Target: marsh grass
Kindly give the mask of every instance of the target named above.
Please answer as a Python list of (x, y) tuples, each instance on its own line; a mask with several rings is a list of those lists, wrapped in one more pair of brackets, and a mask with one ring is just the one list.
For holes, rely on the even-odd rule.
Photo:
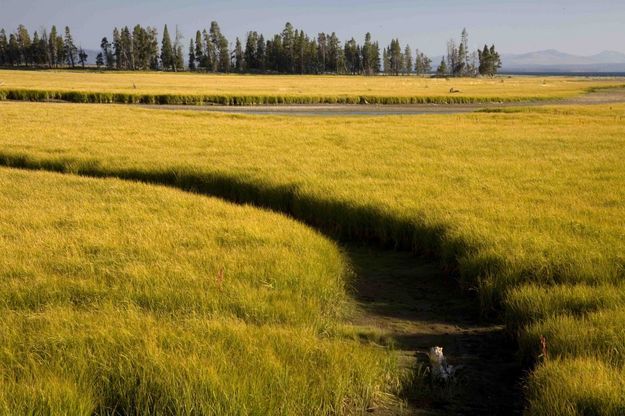
[(353, 308), (346, 291), (348, 264), (336, 245), (306, 227), (276, 214), (164, 188), (107, 179), (86, 179), (41, 172), (23, 172), (2, 168), (0, 174), (0, 414), (342, 414), (359, 413), (397, 391), (402, 377), (389, 350), (364, 342), (362, 331), (344, 323)]
[[(620, 316), (625, 259), (625, 164), (625, 105), (529, 109), (512, 112), (443, 116), (359, 118), (330, 118), (267, 117), (155, 111), (117, 106), (108, 107), (40, 104), (0, 103), (0, 119), (6, 127), (0, 134), (0, 162), (5, 165), (99, 176), (110, 176), (159, 183), (279, 210), (339, 238), (367, 240), (432, 256), (466, 286), (478, 290), (485, 313), (503, 308), (512, 331), (518, 334), (524, 354), (534, 359), (540, 336), (545, 335), (555, 364), (540, 365), (530, 383), (530, 410), (542, 400), (557, 411), (584, 409), (584, 400), (594, 400), (599, 391), (606, 409), (619, 409), (623, 394), (619, 387), (583, 391), (575, 370), (568, 367), (557, 373), (558, 359), (601, 364), (600, 371), (609, 380), (620, 378), (613, 356), (605, 353), (623, 344), (617, 333), (621, 320), (610, 325), (610, 315)], [(602, 324), (612, 331), (601, 335)], [(562, 378), (544, 376), (552, 372)], [(567, 333), (557, 331), (561, 324)]]
[(590, 358), (574, 358), (553, 360), (539, 366), (532, 374), (529, 381), (527, 414), (542, 416), (560, 415), (565, 416), (597, 415), (618, 416), (625, 413), (625, 384), (624, 369), (620, 367), (612, 367), (601, 360)]
[[(551, 77), (547, 80), (536, 77), (523, 77), (471, 79), (439, 79), (412, 77), (301, 76), (265, 76), (121, 72), (110, 73), (59, 71), (0, 71), (0, 100), (42, 101), (57, 100), (79, 103), (198, 105), (214, 104), (225, 105), (326, 104), (460, 104), (486, 102), (514, 102), (566, 98), (599, 88), (624, 85), (623, 79), (586, 79), (566, 77)], [(452, 88), (461, 92), (450, 94)]]

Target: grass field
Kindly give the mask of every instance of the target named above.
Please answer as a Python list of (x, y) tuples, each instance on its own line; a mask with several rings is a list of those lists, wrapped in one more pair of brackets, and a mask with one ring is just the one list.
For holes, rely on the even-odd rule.
[[(302, 76), (255, 76), (124, 72), (118, 73), (51, 71), (6, 71), (0, 71), (0, 98), (33, 101), (56, 99), (74, 102), (173, 104), (200, 104), (213, 103), (234, 105), (277, 104), (352, 103), (389, 104), (424, 103), (456, 103), (538, 100), (572, 97), (591, 89), (625, 84), (623, 79), (555, 77), (504, 77), (477, 79), (440, 79), (408, 77)], [(451, 94), (451, 89), (460, 91)]]
[[(625, 263), (625, 105), (583, 107), (515, 109), (504, 112), (446, 116), (363, 118), (312, 118), (242, 116), (145, 110), (140, 108), (16, 103), (0, 103), (0, 160), (6, 165), (157, 182), (280, 210), (343, 239), (365, 239), (389, 246), (409, 249), (435, 257), (466, 286), (478, 289), (485, 312), (503, 308), (511, 331), (518, 333), (523, 359), (533, 362), (539, 354), (539, 336), (546, 335), (550, 355), (542, 360), (529, 380), (528, 411), (535, 414), (620, 414), (624, 413), (622, 369), (625, 364), (622, 329), (625, 324), (623, 286)], [(592, 388), (585, 388), (584, 380), (596, 380)]]
[(67, 177), (51, 173), (20, 172), (0, 167), (0, 380), (0, 414), (310, 414), (360, 413), (398, 383), (396, 366), (388, 351), (356, 341), (356, 330), (342, 323), (353, 307), (346, 293), (348, 265), (336, 246), (304, 226), (278, 215), (173, 190), (110, 179), (102, 180)]

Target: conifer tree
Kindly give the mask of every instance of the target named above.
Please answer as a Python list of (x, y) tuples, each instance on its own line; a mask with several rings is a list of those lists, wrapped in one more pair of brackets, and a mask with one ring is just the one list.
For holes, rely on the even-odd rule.
[(417, 49), (415, 57), (415, 71), (417, 75), (424, 75), (430, 73), (432, 69), (432, 63), (431, 59)]
[(441, 61), (440, 65), (438, 67), (436, 72), (437, 76), (442, 77), (443, 77), (447, 76), (448, 72), (447, 64), (446, 63), (444, 57)]
[(204, 47), (202, 37), (202, 33), (197, 29), (195, 39), (195, 48), (194, 52), (196, 69), (201, 69), (206, 67), (204, 55)]
[(196, 65), (195, 46), (192, 38), (189, 41), (189, 48), (188, 63), (188, 67), (190, 71), (195, 71), (196, 69)]
[(399, 75), (402, 69), (403, 65), (403, 57), (400, 43), (398, 39), (392, 39), (388, 52), (388, 56), (390, 68), (390, 72), (394, 75)]
[(62, 34), (58, 34), (55, 41), (56, 43), (56, 47), (57, 55), (56, 59), (58, 65), (63, 65), (67, 60), (67, 55), (65, 47), (65, 42), (63, 36), (60, 35)]
[(102, 68), (105, 64), (105, 62), (103, 52), (99, 52), (96, 57), (96, 65), (98, 69)]
[(52, 66), (56, 67), (58, 65), (58, 61), (57, 56), (58, 56), (57, 47), (57, 30), (54, 24), (51, 28), (50, 35), (48, 39), (48, 53), (50, 61)]
[(0, 66), (3, 66), (8, 64), (8, 59), (7, 55), (8, 51), (8, 39), (6, 35), (6, 31), (3, 27), (1, 30), (0, 28)]
[(123, 48), (121, 40), (121, 36), (119, 31), (116, 26), (113, 31), (113, 42), (114, 58), (115, 64), (117, 69), (121, 69), (123, 66)]
[[(216, 21), (212, 21), (209, 31), (210, 39), (210, 46), (209, 51), (210, 55), (210, 60), (212, 68), (212, 72), (216, 72), (221, 70), (222, 64), (224, 64), (221, 59), (222, 53), (220, 49), (222, 42), (222, 37), (221, 31), (219, 25)], [(227, 47), (227, 41), (226, 44)]]
[(409, 74), (412, 72), (413, 62), (412, 57), (412, 53), (409, 45), (406, 45), (405, 50), (403, 56), (404, 57), (403, 62), (403, 70), (405, 74)]
[(172, 45), (171, 37), (170, 37), (167, 25), (165, 25), (163, 31), (162, 43), (161, 50), (161, 62), (163, 69), (174, 69), (174, 51)]
[(222, 35), (219, 40), (218, 47), (219, 53), (219, 71), (226, 73), (230, 71), (231, 61), (230, 53), (228, 46), (228, 42), (225, 36)]
[(237, 37), (235, 42), (234, 59), (235, 70), (238, 72), (242, 72), (244, 69), (244, 55), (242, 47), (242, 45), (239, 38)]
[(184, 69), (184, 62), (182, 41), (183, 37), (177, 26), (176, 27), (176, 34), (173, 46), (173, 50), (174, 54), (173, 59), (173, 68), (174, 72)]
[(244, 54), (245, 66), (248, 71), (252, 71), (259, 70), (258, 54), (259, 42), (259, 37), (257, 32), (252, 31), (247, 34), (246, 44)]
[(32, 59), (32, 64), (39, 66), (46, 62), (45, 55), (45, 49), (41, 49), (41, 40), (37, 31), (35, 31), (33, 35), (30, 54)]
[(7, 58), (9, 65), (13, 66), (20, 64), (20, 55), (19, 44), (17, 38), (15, 34), (11, 33), (9, 36), (7, 51)]
[(74, 68), (77, 60), (77, 48), (74, 43), (70, 30), (66, 25), (65, 30), (64, 46), (65, 56), (67, 64)]
[(101, 41), (100, 45), (102, 52), (102, 64), (105, 65), (108, 69), (112, 69), (114, 66), (114, 57), (113, 53), (111, 49), (112, 47), (106, 36)]
[(78, 50), (78, 56), (79, 62), (81, 65), (84, 70), (87, 61), (88, 55), (85, 50), (81, 47)]
[(341, 47), (341, 43), (338, 38), (334, 31), (330, 36), (328, 40), (328, 47), (327, 70), (336, 73), (344, 73), (344, 55)]
[(216, 58), (215, 47), (213, 43), (209, 32), (205, 28), (202, 33), (203, 38), (204, 48), (203, 56), (205, 61), (205, 65), (203, 65), (206, 69), (206, 70), (211, 72), (215, 72), (214, 62)]
[(256, 59), (257, 69), (261, 71), (265, 71), (266, 67), (266, 45), (264, 37), (261, 33), (258, 39), (256, 51)]
[(479, 66), (478, 70), (480, 75), (492, 76), (496, 75), (497, 71), (501, 68), (501, 59), (499, 53), (496, 52), (494, 44), (489, 49), (487, 45), (485, 45), (482, 51), (478, 50)]
[(294, 73), (295, 68), (294, 45), (294, 29), (291, 23), (287, 22), (282, 32), (282, 50), (284, 54), (283, 65), (284, 66), (280, 69), (284, 72), (290, 73)]
[(32, 64), (31, 47), (32, 44), (30, 36), (27, 29), (24, 25), (20, 24), (17, 29), (16, 36), (19, 52), (19, 64), (30, 65)]

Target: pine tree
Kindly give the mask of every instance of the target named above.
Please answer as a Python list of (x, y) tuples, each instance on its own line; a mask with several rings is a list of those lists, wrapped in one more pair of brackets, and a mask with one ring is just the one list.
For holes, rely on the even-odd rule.
[(63, 37), (59, 34), (56, 38), (55, 43), (56, 41), (56, 47), (57, 55), (56, 59), (58, 65), (62, 65), (66, 62), (67, 58), (67, 55), (65, 47), (65, 42)]
[(424, 75), (430, 73), (432, 69), (432, 63), (431, 59), (417, 49), (415, 57), (415, 71), (417, 75)]
[(489, 76), (494, 76), (501, 67), (501, 60), (500, 56), (496, 51), (493, 44), (489, 49), (487, 45), (485, 45), (482, 51), (478, 50), (479, 68), (478, 67), (479, 74)]
[(390, 66), (389, 52), (389, 48), (384, 48), (383, 53), (383, 69), (384, 73), (388, 74), (391, 71)]
[(8, 40), (6, 35), (6, 31), (3, 27), (1, 30), (0, 28), (0, 66), (3, 66), (8, 64)]
[(317, 38), (318, 46), (318, 59), (320, 71), (321, 73), (325, 73), (328, 69), (327, 68), (327, 62), (328, 52), (327, 37), (325, 33), (319, 33)]
[(173, 57), (173, 68), (174, 72), (184, 69), (184, 62), (182, 41), (183, 37), (177, 26), (176, 27), (176, 35), (174, 40), (173, 49), (174, 56)]
[[(212, 21), (209, 32), (210, 38), (210, 46), (209, 48), (211, 68), (212, 72), (220, 71), (220, 68), (224, 62), (222, 62), (221, 58), (222, 52), (221, 54), (220, 46), (222, 42), (222, 36), (220, 28), (216, 21)], [(227, 47), (227, 41), (226, 44)]]
[(119, 30), (115, 27), (113, 31), (113, 53), (114, 57), (115, 65), (117, 69), (121, 69), (123, 66), (123, 57), (122, 59), (123, 54), (122, 47), (121, 38)]
[(49, 40), (48, 35), (46, 29), (44, 29), (41, 36), (39, 49), (41, 54), (42, 54), (43, 60), (44, 58), (43, 64), (48, 66), (50, 69), (52, 66), (52, 62), (48, 47), (49, 43)]
[(161, 62), (163, 69), (174, 69), (174, 51), (172, 45), (171, 37), (170, 37), (167, 25), (164, 26), (162, 41), (161, 52)]
[(81, 47), (80, 47), (78, 51), (78, 55), (79, 61), (83, 69), (84, 69), (87, 61), (88, 55), (85, 50)]
[(373, 49), (374, 47), (371, 40), (371, 35), (368, 31), (365, 36), (365, 40), (363, 45), (361, 49), (362, 57), (362, 70), (365, 75), (370, 75), (374, 73), (373, 68)]
[(381, 64), (380, 47), (378, 42), (376, 41), (373, 45), (371, 60), (372, 64), (372, 70), (375, 75), (381, 71)]
[(400, 43), (398, 39), (393, 39), (391, 42), (388, 53), (388, 56), (390, 68), (390, 72), (394, 75), (399, 75), (402, 69), (403, 63), (403, 56)]
[(150, 66), (150, 61), (148, 39), (148, 35), (146, 29), (137, 24), (133, 29), (132, 36), (132, 53), (134, 65), (134, 69), (147, 70)]
[(100, 45), (102, 52), (101, 51), (103, 64), (104, 65), (109, 69), (113, 69), (115, 61), (114, 55), (111, 49), (111, 45), (106, 36), (101, 41)]
[(122, 61), (121, 65), (122, 69), (128, 69), (133, 70), (135, 69), (134, 54), (134, 48), (132, 36), (128, 26), (125, 26), (122, 30), (120, 34), (120, 40)]
[(344, 50), (345, 62), (347, 67), (347, 71), (352, 74), (357, 74), (360, 70), (360, 52), (357, 44), (354, 38), (351, 38), (349, 41), (345, 42)]
[(228, 42), (225, 36), (222, 35), (219, 40), (218, 48), (219, 52), (219, 71), (226, 73), (230, 71), (231, 61), (230, 53), (228, 46)]
[(258, 69), (263, 73), (266, 69), (266, 45), (264, 37), (261, 33), (258, 39), (256, 51), (256, 61)]
[(195, 59), (195, 64), (197, 69), (201, 69), (206, 67), (204, 55), (204, 47), (202, 39), (202, 33), (197, 29), (195, 39), (195, 49), (194, 53)]
[(66, 26), (65, 29), (64, 48), (67, 64), (74, 68), (77, 60), (77, 48), (74, 43), (70, 30), (68, 26)]
[(459, 76), (461, 70), (463, 66), (460, 61), (460, 53), (459, 48), (454, 40), (450, 39), (447, 44), (447, 57), (446, 66), (448, 70), (452, 76)]
[(35, 31), (33, 35), (30, 56), (31, 54), (33, 64), (39, 66), (46, 63), (46, 55), (45, 48), (42, 49), (41, 40), (37, 31)]
[(342, 51), (341, 45), (336, 33), (333, 32), (330, 36), (328, 40), (328, 47), (327, 70), (331, 72), (338, 73), (344, 72), (344, 55)]
[(295, 73), (295, 67), (294, 34), (294, 29), (291, 23), (287, 22), (282, 32), (282, 48), (284, 56), (282, 71), (289, 73)]
[(188, 63), (188, 67), (190, 71), (195, 71), (196, 69), (196, 65), (195, 46), (192, 38), (189, 41), (189, 48)]
[(412, 72), (413, 62), (412, 57), (412, 53), (409, 45), (406, 45), (404, 53), (404, 62), (403, 69), (406, 74), (410, 74)]
[(26, 27), (20, 24), (17, 29), (16, 36), (19, 52), (19, 64), (30, 65), (32, 64), (31, 47), (32, 44), (30, 36)]
[(203, 66), (208, 71), (215, 72), (215, 68), (213, 64), (215, 61), (215, 47), (212, 41), (210, 34), (204, 29), (202, 33), (204, 46), (204, 50), (203, 55), (205, 62)]
[(49, 58), (51, 65), (55, 67), (58, 65), (58, 61), (57, 56), (58, 56), (57, 47), (57, 30), (54, 24), (51, 28), (50, 35), (48, 39), (48, 52)]
[(242, 72), (244, 69), (244, 55), (242, 47), (242, 45), (239, 38), (237, 36), (235, 44), (234, 56), (235, 70), (238, 72)]
[(444, 57), (441, 61), (441, 62), (437, 69), (436, 74), (436, 75), (440, 77), (444, 77), (447, 76), (448, 72), (447, 64), (446, 63)]
[(251, 71), (259, 70), (259, 62), (258, 56), (259, 40), (258, 33), (253, 31), (247, 33), (246, 45), (244, 53), (244, 57), (246, 70)]
[(9, 36), (7, 51), (7, 58), (9, 65), (14, 66), (20, 64), (20, 48), (15, 34), (11, 33)]
[(96, 65), (98, 69), (99, 69), (105, 65), (105, 61), (103, 52), (99, 52), (96, 57)]
[(491, 75), (495, 75), (502, 66), (502, 63), (500, 55), (496, 50), (494, 44), (490, 47), (489, 53), (491, 66), (490, 64)]
[(159, 67), (159, 63), (158, 30), (154, 27), (149, 27), (146, 29), (147, 33), (147, 42), (146, 44), (148, 49), (149, 63), (151, 69), (156, 71)]

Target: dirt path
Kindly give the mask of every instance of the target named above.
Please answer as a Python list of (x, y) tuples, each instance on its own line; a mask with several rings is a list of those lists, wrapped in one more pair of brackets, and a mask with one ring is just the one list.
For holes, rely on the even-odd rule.
[(356, 271), (354, 295), (362, 309), (355, 319), (355, 324), (379, 328), (395, 341), (402, 366), (413, 370), (420, 365), (422, 369), (428, 365), (427, 352), (431, 346), (442, 346), (450, 364), (464, 366), (458, 373), (456, 383), (447, 389), (418, 386), (412, 391), (407, 391), (405, 395), (410, 404), (409, 409), (381, 409), (373, 413), (382, 415), (395, 414), (424, 415), (433, 414), (476, 415), (513, 415), (521, 413), (522, 407), (520, 382), (522, 374), (514, 355), (517, 346), (505, 335), (503, 325), (480, 319), (477, 299), (473, 299), (460, 289), (457, 283), (445, 275), (435, 266), (406, 253), (348, 246), (346, 250)]
[(235, 114), (321, 116), (377, 116), (400, 115), (449, 114), (469, 113), (484, 109), (553, 105), (588, 105), (621, 103), (625, 102), (625, 88), (601, 90), (594, 92), (563, 100), (555, 100), (524, 102), (500, 103), (450, 104), (381, 105), (342, 104), (338, 105), (272, 105), (250, 106), (225, 106), (217, 105), (195, 106), (169, 105), (141, 105), (142, 107), (152, 109), (179, 110), (211, 112), (219, 112)]

